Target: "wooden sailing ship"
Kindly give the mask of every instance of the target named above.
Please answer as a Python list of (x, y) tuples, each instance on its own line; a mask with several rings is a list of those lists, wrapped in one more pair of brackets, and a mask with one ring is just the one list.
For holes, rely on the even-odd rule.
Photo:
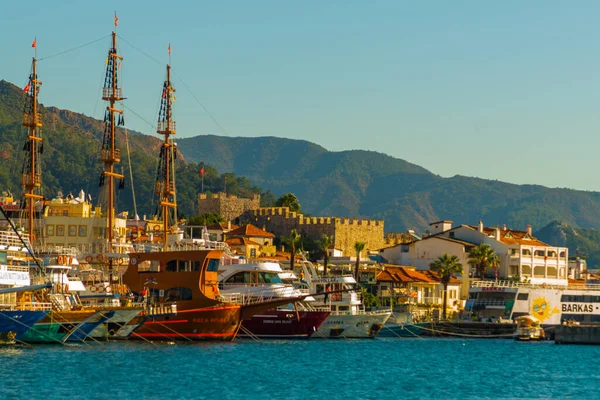
[[(169, 62), (166, 69), (166, 79), (163, 85), (157, 128), (157, 133), (164, 136), (164, 141), (160, 151), (159, 170), (156, 186), (160, 209), (159, 218), (162, 222), (162, 230), (164, 234), (164, 250), (160, 252), (133, 253), (129, 255), (129, 264), (122, 281), (135, 292), (143, 294), (146, 302), (151, 309), (155, 307), (164, 308), (173, 304), (177, 304), (177, 316), (169, 315), (154, 317), (145, 322), (131, 337), (158, 340), (231, 340), (235, 338), (241, 326), (242, 320), (262, 311), (295, 301), (301, 298), (289, 298), (251, 304), (242, 304), (226, 301), (219, 291), (217, 273), (223, 249), (200, 248), (192, 243), (173, 243), (178, 239), (176, 221), (175, 153), (176, 148), (171, 138), (176, 132), (173, 116), (173, 94), (175, 90), (171, 81), (171, 67)], [(172, 51), (169, 44), (169, 56)]]

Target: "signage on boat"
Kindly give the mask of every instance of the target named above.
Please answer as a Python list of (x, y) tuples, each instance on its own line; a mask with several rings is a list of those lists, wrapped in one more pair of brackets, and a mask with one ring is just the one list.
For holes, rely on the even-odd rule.
[(21, 271), (10, 271), (0, 270), (0, 284), (5, 285), (30, 285), (30, 280), (29, 273)]
[(225, 323), (227, 322), (227, 318), (223, 317), (219, 318), (220, 317), (213, 317), (211, 318), (193, 318), (192, 321), (194, 323), (199, 323), (203, 324), (208, 323)]
[(495, 292), (505, 292), (506, 290), (506, 288), (504, 287), (482, 287), (482, 291)]
[(596, 312), (600, 313), (600, 306), (589, 303), (562, 303), (561, 308), (563, 313), (583, 313), (594, 314), (596, 310)]

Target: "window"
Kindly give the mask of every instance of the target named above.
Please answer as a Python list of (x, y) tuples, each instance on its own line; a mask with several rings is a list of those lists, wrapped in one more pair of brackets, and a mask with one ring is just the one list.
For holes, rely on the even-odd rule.
[(256, 257), (256, 248), (252, 247), (250, 250), (250, 257)]
[(64, 226), (62, 225), (57, 225), (56, 228), (56, 236), (64, 236)]
[(192, 290), (188, 288), (182, 287), (174, 287), (164, 291), (164, 301), (169, 302), (187, 300), (192, 300)]
[(511, 257), (515, 257), (519, 255), (519, 250), (517, 249), (510, 249), (510, 253)]
[(534, 277), (545, 277), (545, 267), (543, 266), (535, 266), (534, 269)]
[(519, 293), (517, 296), (517, 300), (525, 301), (528, 300), (528, 293)]
[(554, 251), (550, 250), (547, 255), (549, 257), (553, 257), (554, 259), (557, 255), (558, 254)]
[(219, 260), (217, 259), (209, 259), (207, 270), (208, 271), (214, 272), (218, 271), (219, 264)]
[(69, 227), (68, 236), (72, 237), (77, 236), (77, 225), (69, 225)]
[(449, 237), (451, 238), (455, 238), (455, 232), (449, 232)]
[(265, 272), (260, 272), (259, 281), (262, 282), (270, 284), (279, 284), (283, 283), (277, 273)]
[(200, 271), (201, 266), (200, 261), (194, 261), (193, 264), (193, 271)]
[(54, 225), (48, 225), (46, 228), (46, 235), (49, 236), (54, 236)]
[(83, 225), (79, 225), (79, 236), (82, 237), (86, 237), (87, 235), (87, 226)]
[(566, 257), (566, 253), (565, 251), (561, 251), (560, 254), (560, 258), (564, 258)]
[(543, 250), (536, 250), (534, 254), (535, 257), (545, 257), (545, 251)]
[(68, 216), (68, 211), (69, 210), (66, 209), (62, 210), (62, 216)]
[(177, 260), (171, 260), (166, 263), (166, 271), (169, 272), (176, 272), (177, 270)]
[(553, 266), (548, 266), (547, 271), (547, 277), (552, 278), (556, 278), (558, 277), (557, 272), (558, 274), (557, 268)]
[(509, 268), (509, 275), (512, 276), (517, 276), (518, 274), (518, 265), (510, 265)]
[(525, 277), (531, 277), (531, 266), (529, 265), (522, 265), (522, 275)]
[(531, 251), (528, 249), (523, 249), (522, 251), (522, 255), (525, 256), (529, 256), (531, 255)]

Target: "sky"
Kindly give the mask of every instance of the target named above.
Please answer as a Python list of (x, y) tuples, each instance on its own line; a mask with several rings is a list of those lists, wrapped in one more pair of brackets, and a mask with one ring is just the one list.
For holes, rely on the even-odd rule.
[(121, 74), (127, 128), (153, 136), (170, 44), (176, 102), (177, 138), (209, 134), (237, 137), (277, 136), (311, 141), (333, 151), (359, 149), (377, 151), (412, 162), (442, 176), (466, 175), (515, 183), (600, 191), (600, 41), (600, 1), (507, 0), (500, 2), (473, 0), (379, 1), (375, 0), (231, 1), (45, 1), (3, 3), (0, 18), (0, 78), (25, 87), (33, 54), (31, 43), (37, 37), (38, 77), (43, 81), (40, 102), (102, 119), (104, 106), (100, 96), (115, 10), (120, 20), (117, 29), (119, 53), (124, 57)]

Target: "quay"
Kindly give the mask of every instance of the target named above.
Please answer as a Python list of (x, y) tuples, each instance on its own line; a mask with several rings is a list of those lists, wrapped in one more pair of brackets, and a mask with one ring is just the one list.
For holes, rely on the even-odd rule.
[(571, 324), (563, 324), (555, 328), (555, 332), (554, 339), (556, 344), (600, 344), (600, 324), (587, 324), (583, 325)]

